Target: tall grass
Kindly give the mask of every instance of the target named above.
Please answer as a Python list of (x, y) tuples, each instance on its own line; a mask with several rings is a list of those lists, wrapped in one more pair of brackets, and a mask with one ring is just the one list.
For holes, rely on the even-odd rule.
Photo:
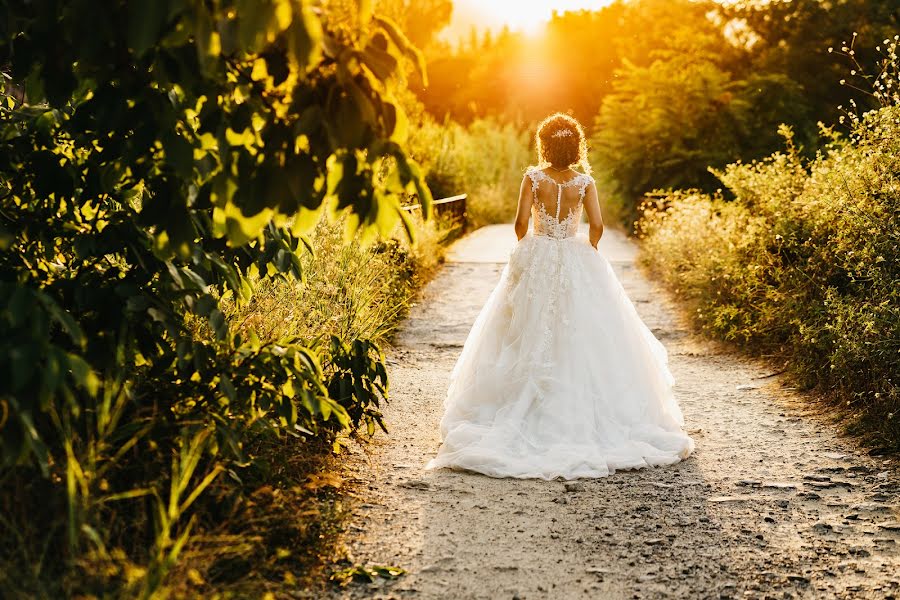
[(412, 244), (401, 234), (363, 247), (356, 240), (345, 243), (341, 226), (321, 222), (310, 238), (314, 253), (305, 253), (301, 259), (304, 281), (267, 280), (257, 291), (252, 301), (244, 305), (233, 305), (229, 315), (240, 327), (257, 331), (263, 341), (275, 340), (296, 335), (309, 339), (327, 339), (333, 335), (346, 339), (368, 339), (381, 343), (388, 339), (404, 315), (412, 295), (442, 260), (445, 237), (450, 227), (448, 223), (437, 220), (425, 222), (414, 213), (417, 230), (417, 244)]
[(514, 217), (519, 188), (525, 169), (533, 160), (529, 145), (529, 135), (526, 129), (515, 124), (503, 123), (490, 119), (479, 119), (466, 126), (450, 121), (440, 124), (426, 116), (409, 143), (413, 153), (426, 167), (426, 179), (436, 198), (468, 193), (468, 226), (475, 228), (488, 224), (511, 222)]
[[(259, 596), (264, 592), (297, 586), (312, 592), (326, 584), (328, 564), (340, 555), (339, 544), (348, 507), (340, 457), (333, 454), (330, 446), (296, 447), (287, 440), (276, 441), (261, 439), (257, 448), (257, 469), (247, 503), (237, 508), (229, 521), (215, 524), (196, 538), (180, 570), (172, 577), (172, 586), (189, 594), (229, 592), (238, 596)], [(414, 212), (415, 244), (399, 229), (393, 237), (367, 245), (345, 240), (343, 223), (321, 222), (309, 239), (315, 251), (301, 256), (304, 280), (271, 280), (258, 289), (252, 303), (232, 306), (228, 316), (243, 329), (254, 329), (266, 341), (294, 335), (311, 340), (326, 340), (333, 335), (343, 339), (367, 339), (383, 345), (388, 344), (418, 291), (442, 262), (445, 248), (455, 224), (439, 218), (425, 222)]]

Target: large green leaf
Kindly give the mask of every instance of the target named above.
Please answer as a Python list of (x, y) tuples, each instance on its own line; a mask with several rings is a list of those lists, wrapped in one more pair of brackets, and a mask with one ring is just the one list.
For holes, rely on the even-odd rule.
[(322, 25), (319, 19), (313, 11), (310, 2), (302, 0), (294, 11), (293, 19), (288, 32), (288, 38), (290, 43), (291, 55), (301, 67), (306, 68), (318, 62), (321, 55)]
[(157, 42), (168, 15), (169, 9), (169, 0), (128, 0), (127, 5), (127, 36), (128, 44), (137, 57), (141, 57)]

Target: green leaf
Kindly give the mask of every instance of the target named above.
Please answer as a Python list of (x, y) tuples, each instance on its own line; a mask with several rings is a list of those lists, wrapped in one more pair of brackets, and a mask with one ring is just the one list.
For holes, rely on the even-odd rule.
[(379, 232), (384, 236), (390, 236), (396, 227), (400, 216), (398, 212), (399, 204), (394, 196), (386, 195), (380, 191), (376, 191), (375, 195), (374, 210), (375, 214), (374, 223)]
[(380, 26), (390, 37), (393, 42), (401, 51), (405, 55), (412, 61), (425, 87), (427, 87), (428, 83), (426, 65), (424, 57), (419, 49), (414, 46), (400, 29), (395, 22), (387, 18), (379, 16), (375, 16), (372, 21)]
[(242, 246), (252, 240), (257, 239), (271, 219), (274, 212), (270, 209), (265, 209), (251, 217), (244, 216), (240, 209), (232, 203), (228, 203), (224, 209), (215, 208), (213, 212), (214, 231), (219, 238), (224, 235), (228, 240), (230, 245), (234, 247)]
[(19, 422), (21, 429), (25, 434), (25, 441), (27, 450), (33, 454), (40, 469), (44, 477), (49, 476), (49, 468), (50, 456), (49, 449), (40, 436), (35, 426), (30, 412), (23, 409), (14, 398), (10, 398), (11, 411)]
[(218, 309), (213, 309), (209, 316), (209, 323), (219, 341), (223, 340), (227, 338), (229, 328), (224, 313)]
[(369, 44), (359, 55), (361, 62), (367, 66), (378, 79), (385, 81), (395, 73), (398, 65), (398, 61), (393, 55), (386, 51), (379, 48), (373, 44)]
[(214, 309), (218, 308), (218, 302), (214, 297), (208, 294), (205, 294), (199, 298), (195, 304), (194, 311), (197, 315), (206, 317), (209, 316)]
[(422, 175), (421, 170), (416, 162), (406, 156), (404, 152), (398, 150), (393, 154), (397, 160), (397, 166), (403, 181), (413, 185), (418, 196), (419, 202), (422, 208), (424, 218), (428, 219), (431, 215), (433, 199), (430, 191)]
[(181, 177), (186, 179), (191, 177), (194, 165), (194, 148), (192, 143), (187, 140), (182, 136), (175, 133), (171, 133), (163, 137), (162, 142), (166, 161)]
[(402, 225), (410, 243), (414, 244), (416, 241), (416, 235), (415, 226), (408, 212), (398, 205), (395, 208), (399, 216)]
[(164, 246), (169, 250), (176, 252), (181, 258), (186, 260), (191, 256), (191, 252), (197, 233), (192, 220), (190, 213), (185, 207), (180, 210), (175, 210), (168, 213), (165, 225), (165, 231), (167, 235)]
[(236, 0), (235, 6), (238, 34), (238, 42), (240, 49), (248, 53), (257, 53), (264, 45), (268, 36), (273, 28), (275, 17), (275, 6), (270, 2), (261, 2), (257, 0)]
[(75, 382), (84, 389), (92, 396), (96, 396), (99, 389), (100, 381), (87, 362), (82, 357), (67, 352), (66, 356), (68, 367)]
[(292, 262), (290, 256), (290, 252), (283, 249), (279, 249), (276, 253), (274, 263), (276, 267), (280, 272), (284, 273), (289, 271), (292, 265)]
[(221, 375), (219, 383), (219, 387), (223, 394), (233, 403), (237, 398), (237, 392), (233, 384), (230, 379), (226, 375)]
[(359, 110), (361, 120), (373, 127), (376, 125), (376, 114), (374, 106), (361, 87), (351, 78), (345, 81), (345, 87), (350, 94)]
[(85, 348), (86, 339), (81, 327), (70, 313), (64, 310), (55, 302), (43, 293), (38, 293), (34, 295), (53, 320), (59, 324), (63, 330), (75, 344), (81, 348)]
[(157, 41), (169, 11), (168, 0), (130, 0), (127, 4), (127, 29), (129, 46), (138, 58), (142, 57)]
[(333, 86), (330, 91), (327, 107), (328, 113), (328, 123), (329, 131), (333, 139), (333, 145), (337, 147), (352, 148), (358, 148), (362, 146), (365, 132), (365, 122), (363, 118), (363, 111), (356, 99), (340, 86)]
[(311, 3), (305, 0), (299, 3), (299, 7), (294, 7), (294, 17), (288, 32), (289, 47), (291, 56), (303, 69), (319, 62), (321, 55), (322, 25), (318, 17), (313, 13)]

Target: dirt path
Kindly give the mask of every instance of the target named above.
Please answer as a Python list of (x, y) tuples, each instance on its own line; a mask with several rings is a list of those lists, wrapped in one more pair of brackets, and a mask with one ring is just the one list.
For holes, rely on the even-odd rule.
[(698, 450), (692, 458), (674, 467), (628, 472), (566, 486), (562, 481), (502, 480), (452, 471), (424, 472), (423, 467), (439, 446), (438, 426), (448, 377), (470, 327), (499, 276), (513, 240), (510, 226), (481, 229), (452, 250), (449, 263), (429, 286), (400, 334), (398, 347), (390, 353), (393, 398), (386, 417), (391, 433), (355, 459), (363, 499), (355, 506), (349, 533), (351, 557), (356, 564), (397, 565), (409, 571), (397, 580), (355, 585), (334, 592), (335, 597), (362, 598), (900, 598), (900, 481), (896, 462), (869, 457), (817, 416), (766, 367), (717, 349), (689, 334), (664, 295), (634, 267), (634, 246), (617, 232), (608, 232), (601, 245), (648, 326), (668, 347), (678, 395)]

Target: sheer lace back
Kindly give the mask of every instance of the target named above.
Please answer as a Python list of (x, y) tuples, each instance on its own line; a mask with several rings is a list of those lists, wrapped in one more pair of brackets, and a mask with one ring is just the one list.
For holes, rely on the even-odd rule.
[[(582, 206), (587, 186), (593, 180), (589, 175), (579, 174), (564, 182), (557, 182), (544, 172), (536, 168), (531, 168), (526, 172), (532, 183), (533, 200), (532, 211), (534, 235), (562, 239), (574, 236), (581, 218)], [(566, 215), (561, 219), (562, 213)]]

